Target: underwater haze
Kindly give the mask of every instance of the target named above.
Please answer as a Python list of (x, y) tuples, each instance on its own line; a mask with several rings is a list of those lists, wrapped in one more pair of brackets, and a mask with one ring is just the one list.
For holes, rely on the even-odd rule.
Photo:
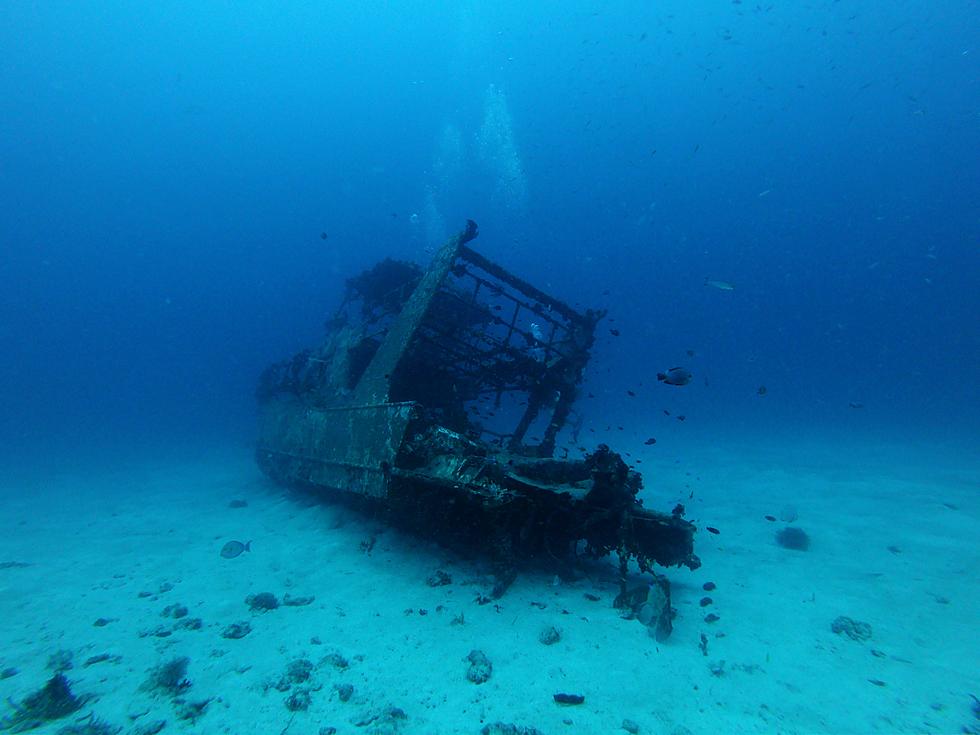
[[(108, 690), (135, 691), (161, 656), (188, 655), (199, 692), (228, 700), (199, 718), (166, 713), (167, 730), (277, 732), (295, 717), (309, 717), (303, 731), (473, 732), (497, 721), (552, 732), (960, 732), (980, 732), (980, 683), (971, 667), (979, 659), (980, 363), (980, 4), (974, 0), (557, 2), (142, 3), (6, 2), (0, 6), (0, 445), (9, 540), (0, 550), (0, 616), (20, 621), (2, 647), (0, 698), (23, 702), (45, 679), (49, 657), (61, 647), (122, 656), (132, 669), (101, 690), (95, 668), (64, 670), (99, 719), (135, 728), (136, 699), (114, 700)], [(164, 605), (103, 612), (133, 625), (120, 639), (92, 628), (93, 607), (75, 629), (58, 617), (91, 589), (128, 574), (127, 601), (148, 587), (208, 576), (207, 564), (258, 563), (262, 536), (307, 539), (256, 571), (221, 579), (205, 622), (236, 618), (216, 600), (240, 597), (301, 558), (358, 566), (375, 557), (320, 546), (364, 520), (322, 518), (262, 482), (252, 459), (257, 424), (256, 385), (263, 368), (319, 341), (349, 279), (388, 256), (424, 264), (470, 218), (480, 225), (474, 249), (577, 309), (605, 309), (578, 404), (590, 450), (601, 441), (640, 460), (651, 505), (693, 507), (704, 567), (677, 580), (675, 638), (657, 649), (646, 634), (628, 644), (638, 659), (620, 658), (616, 632), (592, 639), (598, 607), (580, 609), (583, 591), (531, 577), (513, 595), (548, 600), (573, 647), (564, 663), (537, 642), (538, 619), (516, 622), (483, 606), (464, 612), (469, 625), (395, 636), (337, 645), (362, 666), (417, 645), (454, 671), (479, 640), (435, 643), (481, 623), (501, 642), (526, 636), (534, 655), (496, 651), (494, 679), (478, 691), (462, 674), (412, 699), (417, 677), (394, 671), (365, 673), (354, 692), (400, 693), (402, 714), (361, 724), (324, 690), (310, 712), (283, 706), (280, 693), (244, 678), (237, 699), (207, 652), (239, 641), (145, 637)], [(376, 590), (420, 589), (440, 552), (392, 540), (391, 572), (352, 590), (347, 620), (375, 626)], [(779, 619), (765, 640), (796, 640), (783, 659), (746, 632), (705, 627), (702, 582), (722, 584), (729, 569), (727, 619)], [(814, 539), (810, 550), (789, 551), (772, 541), (788, 502)], [(603, 688), (568, 672), (602, 654), (626, 673)], [(343, 628), (289, 628), (268, 650), (298, 649)], [(677, 678), (668, 703), (626, 689), (644, 676)], [(872, 622), (876, 638), (851, 641), (829, 627), (838, 614)], [(875, 529), (866, 557), (821, 588), (869, 527)], [(231, 497), (248, 499), (253, 525), (227, 523)], [(260, 538), (240, 559), (219, 559), (222, 542)], [(772, 596), (810, 600), (830, 608), (774, 611)], [(274, 666), (256, 650), (235, 665), (272, 677)], [(424, 607), (409, 595), (391, 600), (393, 626), (408, 624), (402, 610)], [(557, 707), (550, 696), (566, 687), (587, 695), (581, 707)], [(691, 371), (691, 383), (672, 387), (656, 377), (676, 366)], [(904, 632), (889, 610), (907, 605), (916, 630)], [(816, 680), (834, 694), (796, 696)], [(47, 563), (64, 574), (24, 581)], [(195, 508), (202, 497), (219, 500), (212, 515)], [(74, 530), (86, 512), (99, 533)], [(606, 596), (609, 626), (624, 625)], [(204, 586), (182, 601), (210, 600)], [(798, 663), (819, 649), (824, 663)], [(682, 645), (692, 658), (669, 660)], [(697, 650), (705, 630), (713, 649)]]
[[(825, 3), (486, 4), (226, 5), (11, 3), (1, 8), (2, 286), (2, 433), (11, 440), (77, 442), (182, 433), (250, 431), (252, 386), (263, 365), (311, 341), (337, 301), (344, 280), (387, 254), (426, 262), (429, 248), (472, 218), (481, 226), (480, 249), (530, 280), (545, 278), (555, 295), (586, 306), (608, 308), (624, 337), (597, 350), (599, 363), (614, 366), (610, 382), (653, 384), (657, 370), (686, 362), (685, 349), (696, 350), (697, 404), (705, 422), (763, 430), (769, 422), (819, 424), (821, 431), (900, 433), (915, 440), (976, 434), (980, 378), (977, 229), (980, 219), (979, 16), (973, 3)], [(703, 286), (706, 277), (734, 284), (731, 293)], [(769, 389), (764, 405), (754, 395), (762, 383)]]

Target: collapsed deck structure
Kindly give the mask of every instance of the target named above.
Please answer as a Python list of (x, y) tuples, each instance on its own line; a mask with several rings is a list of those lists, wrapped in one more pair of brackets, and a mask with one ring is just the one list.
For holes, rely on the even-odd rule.
[(347, 282), (346, 294), (322, 344), (269, 367), (259, 380), (260, 426), (256, 457), (263, 471), (279, 482), (343, 494), (357, 503), (375, 508), (391, 523), (468, 550), (489, 553), (502, 571), (495, 592), (500, 595), (513, 578), (514, 563), (523, 556), (565, 564), (583, 545), (587, 556), (619, 555), (624, 587), (628, 561), (634, 558), (643, 572), (653, 572), (653, 565), (698, 567), (693, 548), (694, 525), (682, 518), (683, 508), (667, 514), (646, 509), (637, 497), (643, 480), (605, 445), (579, 459), (555, 458), (556, 447), (574, 433), (573, 407), (602, 311), (577, 311), (512, 274), (470, 247), (478, 231), (471, 221), (465, 230), (447, 240), (427, 268), (389, 258)]

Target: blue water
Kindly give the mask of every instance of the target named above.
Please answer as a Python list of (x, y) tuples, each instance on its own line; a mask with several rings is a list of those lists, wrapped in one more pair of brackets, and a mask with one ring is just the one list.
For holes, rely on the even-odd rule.
[[(683, 363), (697, 376), (683, 398), (691, 421), (757, 432), (775, 424), (962, 440), (976, 434), (980, 358), (977, 229), (980, 218), (980, 14), (976, 3), (679, 3), (359, 4), (353, 8), (255, 3), (230, 5), (7, 3), (0, 10), (0, 349), (0, 435), (30, 445), (250, 432), (254, 379), (264, 365), (316, 340), (346, 278), (387, 255), (426, 261), (432, 246), (471, 217), (480, 223), (480, 250), (570, 302), (608, 308), (622, 336), (600, 340), (590, 380), (606, 391), (605, 411), (640, 413), (681, 396), (655, 384), (655, 371)], [(734, 292), (703, 286), (704, 278), (729, 281)], [(622, 397), (642, 383), (641, 402)]]
[[(192, 653), (197, 696), (228, 694), (202, 727), (274, 733), (294, 720), (268, 688), (286, 654), (318, 656), (311, 633), (364, 658), (357, 696), (405, 704), (413, 732), (478, 732), (483, 716), (540, 724), (545, 731), (614, 731), (624, 717), (668, 733), (665, 711), (699, 731), (794, 732), (951, 732), (976, 725), (977, 594), (977, 438), (980, 434), (980, 11), (977, 0), (560, 2), (152, 3), (0, 2), (0, 535), (0, 659), (4, 699), (21, 702), (50, 675), (44, 661), (60, 648), (123, 654), (121, 667), (70, 672), (110, 722), (131, 723), (144, 673), (171, 650)], [(257, 429), (254, 390), (262, 368), (318, 341), (350, 278), (388, 256), (424, 263), (469, 217), (481, 225), (475, 249), (577, 308), (607, 308), (582, 390), (583, 444), (608, 443), (646, 473), (646, 496), (659, 510), (683, 501), (693, 522), (722, 532), (696, 535), (701, 571), (670, 570), (678, 616), (671, 645), (654, 651), (646, 633), (611, 609), (616, 574), (561, 586), (533, 573), (521, 577), (499, 611), (471, 602), (479, 570), (388, 531), (371, 557), (362, 551), (381, 532), (334, 509), (304, 509), (261, 478), (250, 457)], [(319, 608), (261, 629), (266, 659), (218, 638), (219, 627), (245, 614), (245, 594), (286, 588), (317, 595)], [(205, 618), (207, 630), (146, 639), (164, 604), (180, 598)], [(500, 672), (481, 700), (458, 662), (476, 644), (491, 652)], [(814, 538), (811, 552), (789, 552), (773, 543), (786, 504)], [(871, 622), (876, 637), (862, 645), (835, 635), (829, 625), (840, 614)], [(539, 622), (567, 625), (568, 646), (535, 652)], [(557, 686), (588, 693), (590, 708), (556, 711), (550, 695)], [(235, 538), (255, 540), (254, 551), (228, 566), (217, 550)], [(454, 565), (455, 587), (429, 589), (422, 580), (442, 564)], [(709, 628), (699, 601), (711, 580), (722, 624)], [(684, 388), (659, 384), (655, 374), (678, 365), (694, 373)], [(119, 628), (91, 628), (99, 616), (121, 617)], [(710, 660), (697, 649), (703, 632), (712, 632)], [(422, 605), (444, 615), (406, 617)], [(228, 510), (232, 498), (249, 500), (249, 510)], [(316, 706), (335, 706), (327, 686)], [(464, 611), (469, 628), (445, 622)], [(177, 588), (156, 604), (163, 581)]]

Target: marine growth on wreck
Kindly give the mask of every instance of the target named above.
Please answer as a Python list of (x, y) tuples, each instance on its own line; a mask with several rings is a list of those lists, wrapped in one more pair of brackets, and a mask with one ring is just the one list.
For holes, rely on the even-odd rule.
[(554, 456), (562, 433), (574, 431), (573, 410), (602, 310), (577, 311), (511, 273), (470, 247), (478, 231), (474, 222), (448, 240), (426, 268), (389, 258), (347, 281), (345, 295), (321, 343), (267, 368), (259, 381), (260, 424), (257, 459), (263, 471), (279, 482), (334, 493), (382, 514), (388, 522), (466, 550), (488, 554), (498, 567), (498, 596), (513, 579), (519, 558), (545, 560), (558, 568), (571, 562), (581, 546), (589, 557), (619, 554), (624, 596), (627, 562), (634, 559), (641, 571), (652, 573), (655, 565), (697, 567), (701, 564), (693, 551), (694, 526), (683, 518), (680, 506), (670, 513), (649, 510), (637, 497), (643, 478), (609, 448), (601, 445), (580, 459)]

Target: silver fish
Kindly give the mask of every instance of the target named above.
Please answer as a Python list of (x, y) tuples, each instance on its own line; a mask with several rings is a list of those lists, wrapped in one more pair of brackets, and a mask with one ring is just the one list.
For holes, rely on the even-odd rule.
[(720, 280), (716, 280), (705, 278), (704, 285), (725, 291), (734, 291), (735, 289), (734, 285), (728, 282)]

